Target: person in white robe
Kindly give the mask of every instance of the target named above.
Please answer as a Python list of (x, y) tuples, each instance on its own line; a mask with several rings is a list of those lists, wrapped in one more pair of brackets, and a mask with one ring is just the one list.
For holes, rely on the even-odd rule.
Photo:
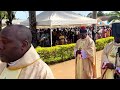
[(114, 37), (114, 41), (113, 41), (106, 45), (103, 51), (101, 61), (101, 75), (102, 73), (101, 79), (115, 79), (115, 78), (116, 73), (119, 77), (120, 75), (120, 58), (119, 54), (120, 52), (117, 51), (120, 50), (120, 38), (118, 37)]
[(78, 40), (77, 41), (74, 51), (74, 53), (76, 57), (76, 79), (92, 79), (97, 77), (96, 68), (96, 57), (95, 59), (96, 55), (96, 50), (94, 41), (87, 35), (87, 31), (86, 29), (82, 27), (80, 30), (80, 39)]
[(54, 79), (54, 76), (49, 66), (42, 60), (41, 60), (39, 55), (36, 51), (32, 44), (31, 43), (32, 39), (32, 35), (29, 28), (26, 27), (22, 25), (10, 25), (6, 27), (0, 32), (0, 61), (1, 59), (0, 66), (0, 79)]

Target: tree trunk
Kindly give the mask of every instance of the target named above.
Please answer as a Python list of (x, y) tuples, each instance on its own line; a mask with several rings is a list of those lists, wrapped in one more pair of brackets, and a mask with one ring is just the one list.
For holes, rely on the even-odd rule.
[(10, 20), (6, 22), (7, 25), (11, 25), (12, 24), (12, 20), (16, 17), (15, 16), (13, 12), (14, 11), (7, 11), (8, 15), (8, 20)]
[[(94, 42), (96, 42), (96, 38), (97, 26), (96, 24), (93, 24), (94, 30), (93, 38)], [(96, 19), (97, 17), (97, 11), (93, 11), (93, 19)]]
[(29, 11), (29, 25), (31, 30), (32, 36), (32, 43), (34, 47), (37, 47), (37, 41), (38, 43), (37, 36), (36, 23), (36, 11)]
[(0, 13), (0, 32), (2, 29), (2, 17), (1, 14), (3, 13)]

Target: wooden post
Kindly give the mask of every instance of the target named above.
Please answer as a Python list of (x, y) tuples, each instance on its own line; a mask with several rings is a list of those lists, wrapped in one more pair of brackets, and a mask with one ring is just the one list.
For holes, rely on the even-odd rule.
[[(96, 40), (96, 38), (97, 26), (96, 24), (93, 24), (95, 35), (93, 37), (94, 43)], [(93, 11), (93, 19), (96, 19), (97, 17), (97, 11)]]
[(29, 11), (29, 25), (31, 30), (32, 36), (32, 43), (34, 47), (37, 47), (38, 42), (37, 37), (36, 23), (36, 11)]

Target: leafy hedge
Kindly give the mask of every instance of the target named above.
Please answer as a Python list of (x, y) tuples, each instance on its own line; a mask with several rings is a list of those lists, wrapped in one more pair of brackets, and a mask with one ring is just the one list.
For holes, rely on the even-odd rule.
[(112, 37), (106, 37), (108, 38), (103, 38), (96, 40), (96, 50), (98, 51), (104, 49), (105, 46), (112, 41), (113, 41), (114, 38)]
[[(43, 60), (48, 64), (52, 64), (56, 63), (61, 62), (75, 58), (74, 57), (74, 50), (75, 44), (68, 44), (66, 45), (59, 45), (51, 47), (42, 47), (38, 46), (36, 49), (36, 50), (42, 59)], [(112, 41), (113, 41), (113, 37), (107, 37), (109, 38), (104, 38), (96, 40), (96, 50), (98, 51), (103, 49), (106, 44)]]

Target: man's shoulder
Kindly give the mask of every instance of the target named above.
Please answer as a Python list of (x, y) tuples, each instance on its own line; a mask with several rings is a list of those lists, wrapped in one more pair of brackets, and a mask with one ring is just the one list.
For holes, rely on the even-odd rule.
[(87, 41), (91, 43), (94, 43), (94, 40), (88, 36), (88, 37)]
[(82, 42), (81, 41), (81, 39), (79, 39), (75, 42), (78, 43)]
[(49, 69), (50, 69), (49, 65), (47, 65), (41, 58), (37, 63), (39, 67), (39, 68), (48, 70)]
[(41, 74), (42, 78), (47, 79), (54, 79), (54, 76), (51, 69), (50, 68), (43, 60), (39, 60), (38, 63), (38, 68), (40, 69), (42, 76)]
[(78, 39), (77, 42), (78, 42), (82, 39)]
[(93, 39), (88, 36), (88, 40), (93, 41)]
[(49, 66), (41, 59), (39, 60), (38, 60), (37, 64), (39, 64), (41, 66)]

